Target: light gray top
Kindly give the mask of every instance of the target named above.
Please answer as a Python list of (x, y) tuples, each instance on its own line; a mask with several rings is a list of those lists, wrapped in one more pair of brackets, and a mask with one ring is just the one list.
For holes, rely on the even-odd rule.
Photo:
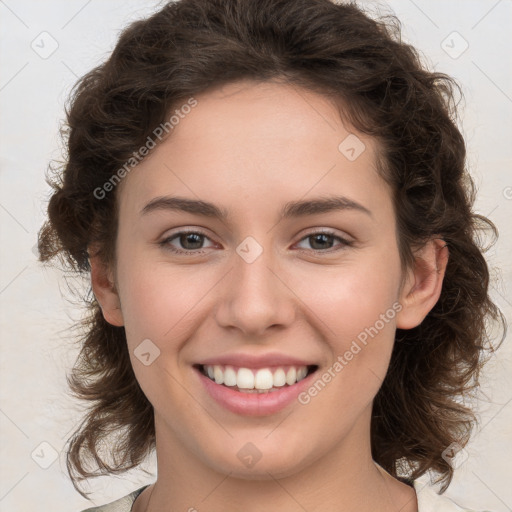
[[(417, 495), (419, 512), (490, 512), (488, 511), (478, 511), (471, 509), (463, 508), (447, 497), (437, 494), (431, 486), (421, 483), (416, 480), (413, 484)], [(124, 497), (108, 504), (101, 506), (87, 509), (81, 512), (130, 512), (136, 499), (149, 484)]]

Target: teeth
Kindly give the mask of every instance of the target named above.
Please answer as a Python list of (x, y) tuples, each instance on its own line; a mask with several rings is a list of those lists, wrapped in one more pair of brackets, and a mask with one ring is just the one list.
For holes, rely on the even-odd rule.
[(280, 367), (272, 369), (268, 368), (262, 368), (257, 370), (253, 370), (248, 368), (234, 368), (233, 366), (209, 365), (205, 365), (202, 370), (209, 378), (218, 384), (222, 384), (229, 387), (238, 387), (241, 392), (260, 392), (274, 391), (278, 388), (288, 385), (290, 386), (298, 382), (306, 377), (308, 370), (306, 366), (300, 366)]
[(273, 385), (276, 387), (281, 387), (285, 385), (286, 383), (286, 375), (283, 369), (279, 368), (274, 372), (273, 377)]
[(306, 377), (307, 373), (307, 368), (303, 367), (297, 370), (297, 381), (299, 381)]
[(297, 373), (295, 368), (291, 366), (286, 375), (286, 383), (289, 385), (293, 385), (297, 380)]
[[(240, 388), (249, 389), (253, 389), (254, 387), (255, 380), (253, 372), (249, 369), (245, 368), (241, 368), (238, 370), (236, 384)], [(215, 366), (215, 368), (220, 368), (219, 366)]]
[(214, 379), (217, 384), (223, 384), (224, 382), (224, 374), (220, 366), (214, 366)]
[(234, 369), (230, 366), (226, 366), (225, 370), (224, 371), (224, 385), (229, 386), (236, 386), (237, 384), (237, 374)]
[(273, 376), (272, 372), (268, 369), (259, 369), (255, 375), (254, 388), (261, 390), (269, 389), (273, 387)]

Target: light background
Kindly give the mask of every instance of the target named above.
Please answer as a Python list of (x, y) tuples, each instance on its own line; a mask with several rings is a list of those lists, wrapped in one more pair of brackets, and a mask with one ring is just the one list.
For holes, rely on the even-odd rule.
[[(0, 512), (36, 511), (71, 512), (111, 501), (155, 480), (137, 470), (120, 477), (93, 479), (89, 489), (94, 491), (92, 503), (83, 499), (73, 488), (66, 473), (64, 447), (66, 436), (81, 418), (79, 409), (66, 394), (65, 371), (71, 367), (76, 355), (66, 328), (81, 314), (79, 309), (63, 299), (67, 282), (59, 271), (39, 266), (34, 249), (37, 232), (45, 218), (45, 207), (50, 191), (43, 178), (49, 161), (60, 157), (59, 124), (64, 115), (63, 105), (75, 80), (105, 59), (113, 48), (121, 29), (130, 22), (155, 11), (159, 5), (154, 1), (130, 0), (46, 0), (0, 0), (1, 57), (0, 76), (0, 135), (1, 139), (0, 238), (1, 373), (0, 378)], [(403, 37), (420, 49), (430, 67), (454, 76), (461, 83), (466, 99), (462, 113), (463, 129), (468, 145), (470, 167), (479, 189), (476, 210), (490, 217), (500, 229), (500, 241), (487, 255), (493, 270), (493, 296), (510, 322), (512, 315), (512, 230), (511, 226), (512, 200), (512, 74), (510, 65), (512, 1), (395, 0), (362, 3), (382, 12), (395, 12), (403, 24)], [(466, 451), (469, 458), (456, 470), (456, 477), (446, 494), (463, 505), (500, 512), (512, 510), (512, 426), (512, 353), (510, 336), (482, 375), (485, 398), (479, 404), (481, 423)], [(154, 457), (145, 466), (154, 470)], [(49, 57), (52, 44), (59, 46)]]

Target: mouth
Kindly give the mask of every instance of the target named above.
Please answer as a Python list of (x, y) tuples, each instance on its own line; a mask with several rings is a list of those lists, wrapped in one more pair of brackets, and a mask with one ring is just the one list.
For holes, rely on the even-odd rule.
[(208, 397), (222, 407), (238, 415), (251, 416), (262, 416), (275, 414), (295, 402), (299, 404), (297, 398), (312, 382), (319, 366), (314, 365), (276, 366), (253, 368), (216, 364), (198, 364), (193, 367), (201, 382)]
[(301, 381), (310, 375), (318, 369), (318, 365), (286, 366), (255, 368), (237, 367), (230, 365), (195, 365), (195, 367), (206, 377), (217, 384), (242, 393), (270, 393), (278, 391), (286, 387), (290, 387)]

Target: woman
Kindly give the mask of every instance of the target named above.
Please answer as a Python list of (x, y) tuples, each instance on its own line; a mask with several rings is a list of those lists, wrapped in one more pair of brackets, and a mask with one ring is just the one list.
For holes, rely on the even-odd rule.
[(327, 1), (180, 0), (124, 30), (110, 58), (79, 81), (68, 114), (70, 156), (48, 207), (49, 220), (39, 235), (43, 261), (62, 254), (74, 270), (90, 276), (93, 296), (80, 355), (69, 382), (75, 395), (92, 402), (85, 420), (69, 441), (68, 468), (74, 483), (99, 474), (117, 474), (137, 466), (155, 447), (158, 461), (158, 481), (95, 511), (223, 510), (340, 510), (416, 512), (462, 510), (450, 500), (418, 485), (417, 479), (430, 469), (447, 488), (453, 474), (453, 457), (468, 441), (475, 416), (460, 400), (475, 387), (488, 339), (484, 322), (502, 318), (488, 295), (488, 269), (476, 238), (478, 228), (493, 227), (489, 220), (472, 213), (473, 189), (465, 167), (465, 143), (454, 121), (452, 79), (423, 69), (414, 49), (400, 41), (393, 26), (371, 20), (357, 7)]

